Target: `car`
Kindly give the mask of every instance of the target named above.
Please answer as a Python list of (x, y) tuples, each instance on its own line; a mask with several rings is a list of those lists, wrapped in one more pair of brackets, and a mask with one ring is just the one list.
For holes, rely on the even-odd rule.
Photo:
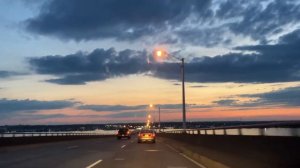
[(145, 142), (150, 142), (155, 143), (156, 141), (156, 134), (154, 130), (148, 129), (144, 129), (140, 131), (138, 135), (138, 143)]
[(131, 137), (131, 133), (129, 129), (127, 128), (120, 128), (118, 131), (117, 135), (117, 139), (120, 140), (121, 138), (125, 138), (130, 139)]

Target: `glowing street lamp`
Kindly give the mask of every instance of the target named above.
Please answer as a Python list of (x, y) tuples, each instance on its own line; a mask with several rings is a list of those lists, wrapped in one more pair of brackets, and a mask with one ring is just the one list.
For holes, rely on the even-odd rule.
[(162, 52), (163, 51), (160, 50), (156, 51), (156, 53), (157, 57), (161, 57), (162, 56)]
[[(174, 58), (181, 61), (181, 69), (182, 85), (182, 107), (183, 123), (183, 128), (185, 132), (186, 126), (186, 112), (185, 95), (185, 75), (184, 62), (184, 58), (179, 59), (175, 57), (172, 57), (173, 58)], [(154, 54), (154, 58), (168, 57), (169, 56), (171, 57), (171, 54), (170, 56), (166, 51), (160, 50), (155, 50)]]

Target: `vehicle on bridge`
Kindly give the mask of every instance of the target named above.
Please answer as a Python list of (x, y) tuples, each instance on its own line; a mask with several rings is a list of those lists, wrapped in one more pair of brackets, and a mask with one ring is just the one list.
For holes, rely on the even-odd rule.
[(156, 135), (154, 130), (148, 129), (144, 129), (140, 131), (138, 135), (138, 143), (145, 142), (150, 142), (155, 143), (156, 141)]
[(117, 135), (117, 139), (120, 140), (121, 138), (125, 138), (130, 139), (131, 137), (131, 131), (127, 128), (120, 128), (118, 131)]

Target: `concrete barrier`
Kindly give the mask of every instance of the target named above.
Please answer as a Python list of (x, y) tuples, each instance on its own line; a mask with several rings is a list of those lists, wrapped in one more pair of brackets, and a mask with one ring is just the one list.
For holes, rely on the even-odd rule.
[(222, 168), (226, 167), (241, 168), (300, 168), (300, 137), (279, 137), (247, 136), (238, 136), (216, 135), (204, 135), (182, 134), (169, 134), (163, 133), (159, 135), (165, 143), (169, 144), (178, 150), (188, 155), (209, 168)]
[(29, 137), (16, 137), (0, 138), (0, 148), (1, 146), (5, 146), (24, 145), (29, 144), (44, 143), (51, 142), (66, 141), (84, 139), (103, 138), (107, 137), (111, 137), (114, 135), (101, 135), (95, 136), (97, 135), (92, 136), (88, 136), (88, 135), (86, 136), (53, 136)]

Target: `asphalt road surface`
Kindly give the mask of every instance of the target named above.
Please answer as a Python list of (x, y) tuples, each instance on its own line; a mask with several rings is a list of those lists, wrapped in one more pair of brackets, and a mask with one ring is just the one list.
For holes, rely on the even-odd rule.
[(124, 139), (118, 140), (114, 137), (104, 138), (81, 140), (71, 141), (29, 145), (9, 147), (0, 147), (0, 168), (32, 168), (36, 167), (41, 168), (60, 168), (64, 167), (77, 168), (196, 168), (203, 167), (166, 144), (161, 142), (158, 136), (156, 144), (146, 143), (138, 144), (136, 136), (129, 140)]

